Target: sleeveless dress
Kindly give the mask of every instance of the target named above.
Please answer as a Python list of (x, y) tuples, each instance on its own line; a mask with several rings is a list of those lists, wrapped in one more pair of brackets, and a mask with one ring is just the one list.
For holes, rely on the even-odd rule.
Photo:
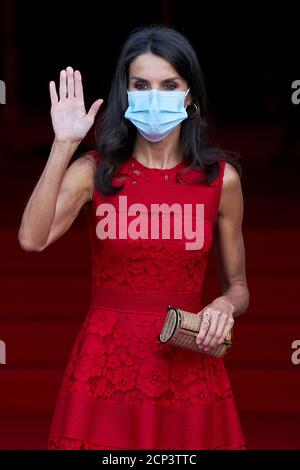
[[(213, 229), (217, 217), (226, 160), (220, 160), (220, 176), (208, 185), (190, 183), (201, 175), (201, 170), (191, 169), (184, 160), (171, 169), (148, 168), (131, 155), (113, 178), (114, 185), (126, 185), (117, 195), (104, 196), (95, 188), (91, 210), (86, 210), (91, 243), (92, 281), (90, 308), (74, 343), (60, 387), (49, 434), (48, 449), (144, 449), (175, 449), (182, 450), (245, 449), (245, 444), (230, 382), (222, 358), (158, 342), (158, 337), (166, 317), (166, 308), (170, 305), (196, 313), (205, 307), (201, 304), (202, 290), (208, 255), (212, 243)], [(187, 237), (176, 238), (172, 231), (163, 238), (160, 227), (158, 238), (152, 237), (144, 231), (142, 237), (134, 238), (134, 231), (124, 235), (123, 227), (136, 219), (129, 210), (138, 208), (150, 217), (156, 211), (155, 205), (166, 203), (169, 207), (175, 202), (184, 208), (204, 203), (204, 240), (201, 249), (186, 249)], [(104, 230), (101, 221), (110, 211), (110, 235), (105, 239), (101, 234)], [(101, 156), (93, 151), (93, 156), (101, 166)], [(117, 225), (123, 216), (123, 224)], [(192, 217), (195, 223), (195, 210)]]

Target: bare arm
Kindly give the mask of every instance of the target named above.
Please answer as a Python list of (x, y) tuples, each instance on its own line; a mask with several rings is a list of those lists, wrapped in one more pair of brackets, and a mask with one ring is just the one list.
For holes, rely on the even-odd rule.
[(220, 204), (219, 214), (213, 243), (213, 247), (223, 289), (223, 295), (214, 300), (228, 300), (233, 306), (232, 313), (235, 318), (247, 309), (249, 302), (249, 294), (246, 277), (245, 262), (245, 250), (242, 229), (243, 212), (244, 210), (242, 190), (239, 176), (236, 171), (231, 165), (227, 163), (225, 168), (222, 194)]
[(65, 157), (70, 151), (68, 147), (64, 148), (54, 146), (48, 161), (43, 173), (28, 202), (23, 214), (18, 236), (19, 241), (22, 248), (27, 251), (35, 251), (39, 252), (43, 250), (66, 232), (75, 220), (83, 205), (90, 200), (94, 187), (94, 175), (96, 168), (94, 159), (88, 155), (82, 156), (79, 158), (66, 169), (66, 164), (63, 158), (58, 165), (55, 155)]
[(216, 298), (198, 314), (202, 314), (206, 311), (210, 313), (210, 323), (202, 323), (197, 339), (200, 349), (203, 348), (207, 353), (212, 352), (217, 345), (222, 343), (228, 334), (234, 323), (234, 318), (241, 314), (247, 309), (249, 302), (249, 294), (246, 277), (245, 266), (245, 252), (242, 232), (243, 208), (243, 198), (240, 179), (238, 173), (230, 164), (226, 163), (223, 180), (223, 187), (220, 201), (219, 214), (215, 229), (213, 244), (213, 248), (217, 262), (224, 294)]
[(66, 71), (62, 70), (60, 74), (59, 99), (57, 95), (54, 81), (50, 82), (51, 116), (55, 137), (48, 160), (43, 172), (28, 201), (22, 216), (18, 237), (21, 247), (27, 251), (41, 251), (64, 233), (70, 226), (76, 217), (84, 203), (88, 201), (93, 190), (93, 177), (95, 170), (95, 163), (90, 155), (81, 157), (68, 167), (70, 161), (79, 144), (93, 124), (95, 116), (103, 100), (99, 99), (93, 104), (87, 114), (85, 110), (83, 92), (80, 72), (68, 67)]

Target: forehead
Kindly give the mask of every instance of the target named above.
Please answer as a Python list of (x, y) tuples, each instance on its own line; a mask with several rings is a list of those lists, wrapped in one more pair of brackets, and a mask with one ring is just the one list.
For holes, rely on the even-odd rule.
[(174, 68), (168, 61), (163, 58), (158, 56), (151, 53), (147, 53), (137, 56), (131, 63), (129, 69), (129, 76), (138, 76), (145, 79), (149, 80), (154, 79), (158, 77), (163, 79), (174, 76), (178, 76), (177, 72)]

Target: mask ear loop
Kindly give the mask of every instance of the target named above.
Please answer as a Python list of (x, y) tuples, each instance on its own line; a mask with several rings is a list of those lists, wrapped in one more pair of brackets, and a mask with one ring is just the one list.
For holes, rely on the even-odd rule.
[[(190, 87), (189, 87), (184, 96), (184, 100), (185, 99), (190, 90)], [(186, 105), (185, 108), (186, 111), (188, 105)]]

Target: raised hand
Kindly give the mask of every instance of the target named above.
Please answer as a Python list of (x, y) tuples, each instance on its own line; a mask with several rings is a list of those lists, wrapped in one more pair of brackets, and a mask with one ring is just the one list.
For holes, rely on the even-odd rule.
[(51, 81), (49, 85), (51, 102), (51, 117), (56, 141), (63, 142), (78, 142), (82, 140), (94, 123), (95, 117), (104, 99), (97, 99), (91, 106), (87, 114), (85, 108), (81, 74), (78, 70), (73, 71), (73, 68), (69, 66), (66, 70), (61, 70), (60, 74), (59, 95), (59, 99), (57, 94), (55, 82)]

